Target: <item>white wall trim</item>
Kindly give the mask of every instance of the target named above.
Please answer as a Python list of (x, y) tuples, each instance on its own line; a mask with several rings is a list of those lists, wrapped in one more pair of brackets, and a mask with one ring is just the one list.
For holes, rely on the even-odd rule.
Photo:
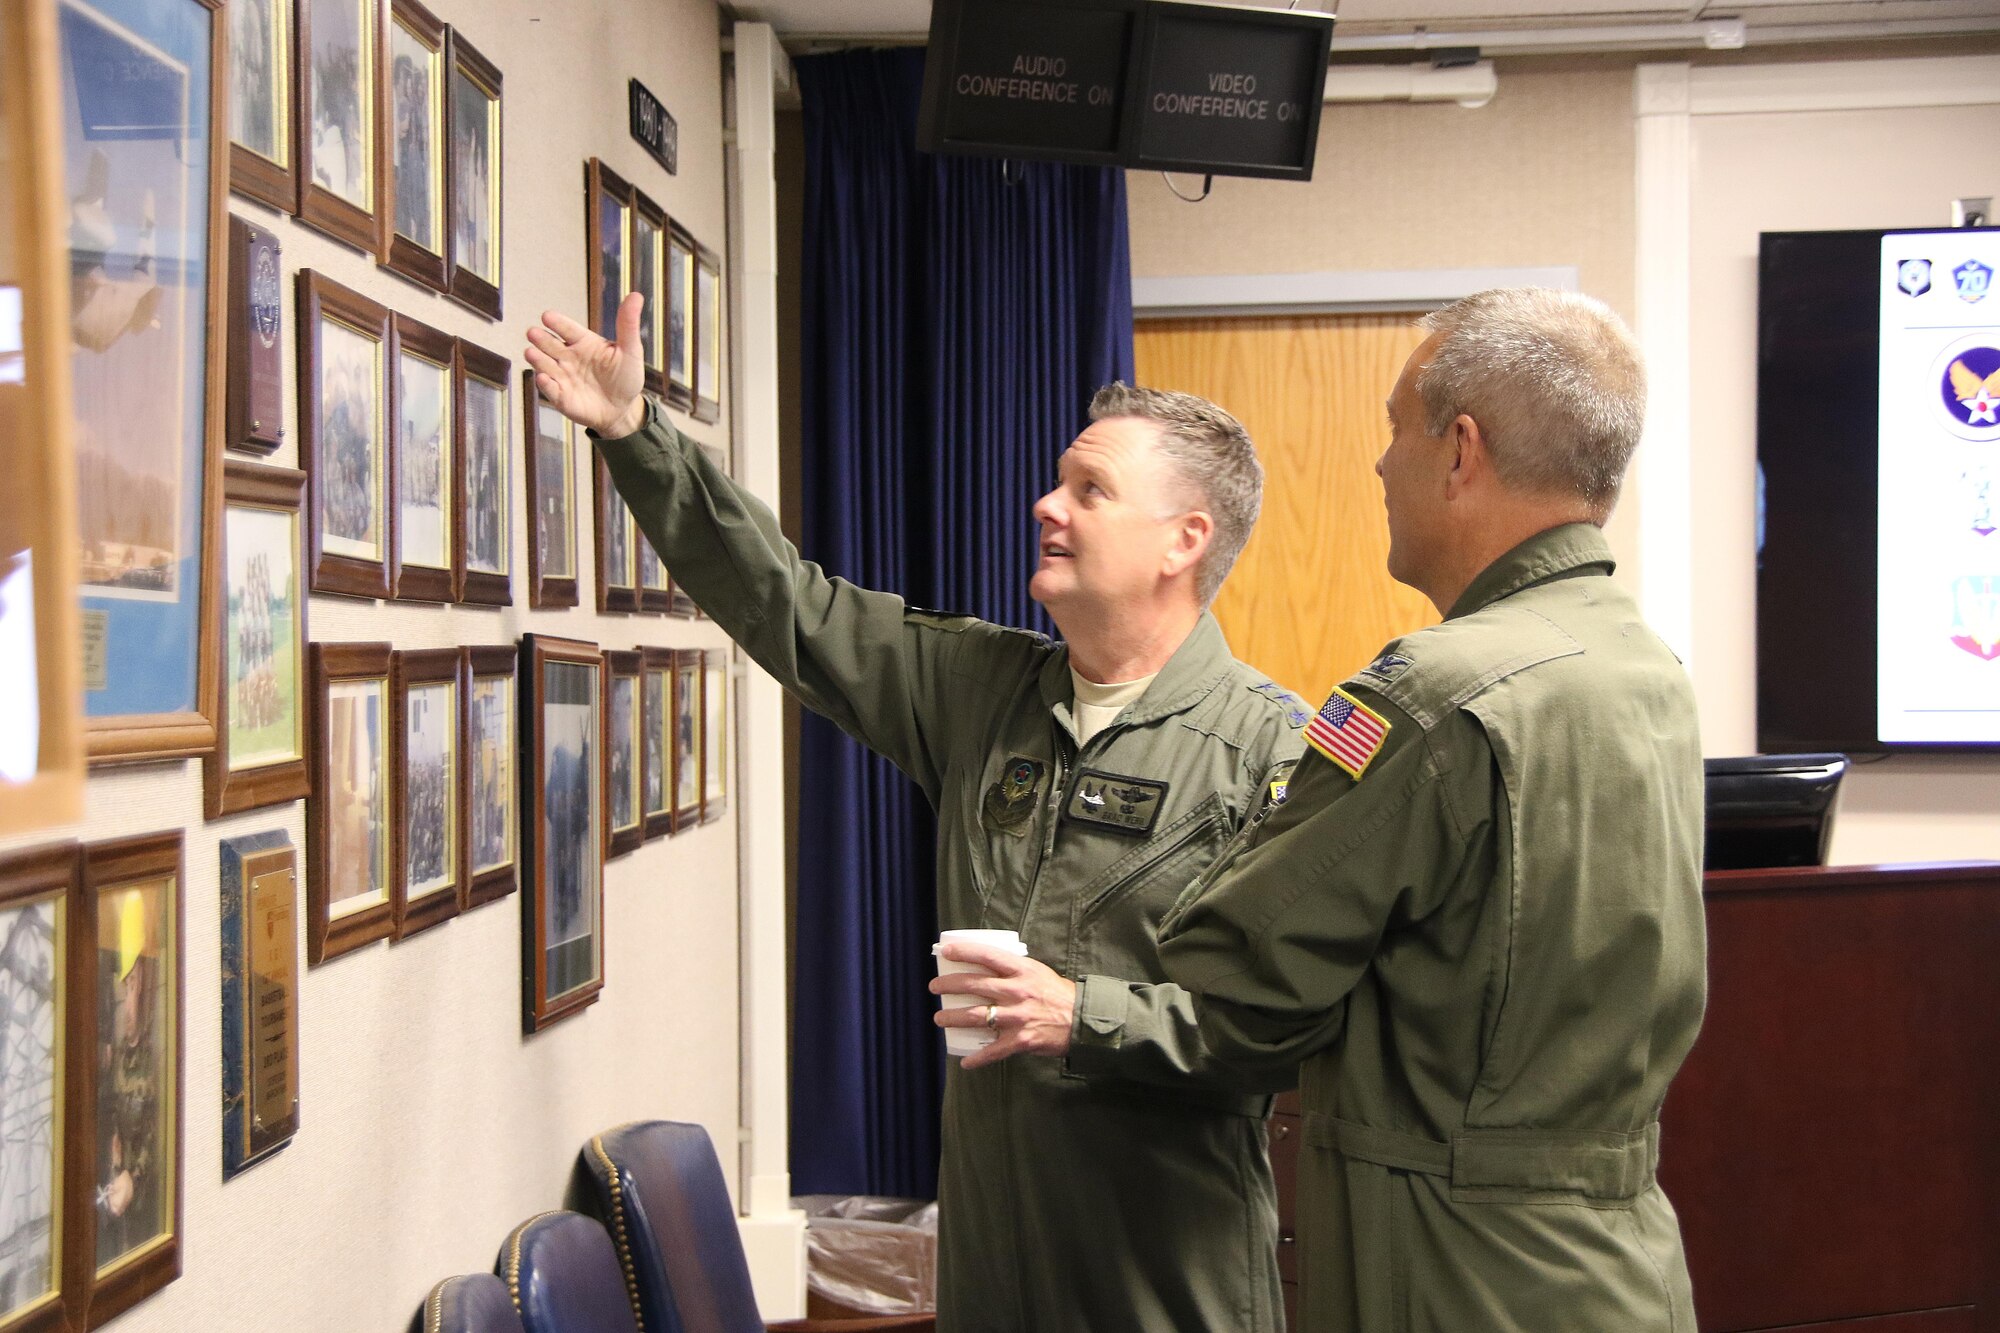
[(1694, 68), (1689, 76), (1689, 112), (1694, 115), (1745, 114), (1961, 106), (2000, 103), (2000, 56), (1975, 56), (1889, 59)]
[(1580, 283), (1575, 266), (1391, 271), (1335, 271), (1299, 274), (1264, 274), (1132, 278), (1135, 317), (1375, 313), (1432, 309), (1492, 287), (1532, 285), (1575, 291)]

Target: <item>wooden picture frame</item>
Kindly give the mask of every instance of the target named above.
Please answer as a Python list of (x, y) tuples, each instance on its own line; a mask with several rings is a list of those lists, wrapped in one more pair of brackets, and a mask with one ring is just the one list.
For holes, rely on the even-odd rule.
[(392, 882), (395, 940), (403, 940), (457, 916), (465, 897), (465, 833), (468, 813), (463, 750), (466, 738), (464, 656), (460, 648), (396, 652), (392, 664), (394, 705), (393, 760), (395, 803)]
[(607, 858), (619, 856), (638, 848), (645, 840), (645, 816), (642, 804), (644, 713), (640, 697), (643, 651), (605, 651), (604, 755), (606, 803)]
[[(75, 1025), (74, 972), (69, 963), (83, 866), (77, 843), (63, 842), (0, 854), (0, 979), (0, 1046), (9, 1056), (0, 1079), (10, 1133), (4, 1152), (15, 1230), (0, 1238), (10, 1254), (43, 1250), (46, 1276), (40, 1291), (9, 1292), (10, 1305), (0, 1311), (0, 1333), (62, 1333), (81, 1324), (84, 1292), (68, 1285), (70, 1216), (80, 1200), (89, 1200), (89, 1163), (83, 1151), (70, 1151), (85, 1064), (68, 1036)], [(32, 1191), (47, 1196), (44, 1207), (19, 1202)]]
[(14, 835), (82, 819), (86, 763), (82, 643), (77, 599), (80, 571), (71, 381), (72, 338), (69, 299), (73, 275), (65, 240), (70, 198), (64, 181), (55, 12), (54, 4), (0, 5), (0, 49), (8, 52), (0, 85), (0, 146), (10, 173), (0, 225), (13, 239), (0, 247), (20, 296), (21, 344), (14, 358), (0, 355), (0, 365), (14, 371), (0, 389), (0, 551), (0, 639), (19, 646), (0, 652), (0, 669), (21, 682), (15, 707), (31, 704), (36, 726), (12, 731), (0, 745), (0, 835)]
[(380, 74), (384, 36), (383, 0), (298, 0), (298, 97), (294, 139), (298, 178), (297, 220), (371, 256), (377, 253), (382, 199), (377, 180), (380, 133)]
[(639, 611), (669, 613), (674, 610), (674, 590), (668, 571), (654, 547), (633, 516), (632, 530), (635, 565), (636, 596)]
[(690, 233), (678, 223), (669, 222), (664, 297), (666, 364), (665, 399), (672, 406), (688, 412), (694, 407), (695, 372), (694, 311), (695, 271), (697, 244)]
[(392, 316), (386, 308), (308, 269), (298, 274), (298, 344), (300, 457), (307, 475), (309, 587), (314, 592), (373, 598), (389, 597), (394, 546), (393, 463), (388, 405)]
[(229, 182), (231, 191), (289, 215), (299, 203), (293, 125), (296, 0), (229, 0)]
[(453, 26), (447, 33), (446, 140), (446, 271), (449, 296), (469, 309), (496, 321), (502, 314), (503, 186), (501, 73)]
[(710, 648), (703, 653), (702, 774), (702, 822), (718, 820), (726, 813), (728, 805), (728, 759), (731, 737), (730, 725), (732, 712), (729, 706), (731, 674), (729, 648)]
[(719, 422), (726, 375), (725, 297), (721, 259), (716, 251), (697, 243), (695, 251), (695, 278), (693, 299), (694, 367), (692, 415), (701, 423)]
[(390, 439), (387, 473), (392, 521), (390, 592), (396, 600), (447, 603), (458, 600), (464, 576), (463, 545), (457, 535), (463, 521), (462, 466), (458, 428), (457, 347), (454, 338), (398, 312), (393, 318), (387, 364)]
[(306, 677), (309, 602), (302, 577), (304, 542), (302, 499), (306, 478), (303, 472), (230, 459), (224, 467), (224, 517), (220, 535), (223, 679), (218, 701), (216, 746), (203, 762), (204, 811), (207, 819), (304, 798), (310, 787)]
[(71, 1052), (85, 1052), (70, 1120), (71, 1141), (84, 1176), (64, 1218), (68, 1290), (79, 1295), (80, 1328), (98, 1328), (180, 1276), (183, 1190), (184, 910), (183, 836), (179, 829), (88, 845), (82, 850), (83, 876), (68, 946), (72, 998), (91, 997), (70, 1007), (66, 1037)]
[[(66, 158), (84, 162), (81, 182), (64, 187), (71, 217), (88, 220), (60, 232), (70, 293), (71, 396), (85, 707), (93, 763), (193, 757), (212, 748), (218, 678), (215, 534), (220, 515), (226, 372), (227, 217), (226, 20), (218, 0), (169, 0), (111, 17), (89, 0), (75, 0), (55, 8), (63, 86), (58, 124)], [(152, 117), (143, 135), (124, 132), (136, 113)], [(133, 90), (143, 88), (146, 113), (132, 106)], [(158, 124), (162, 113), (181, 116), (179, 124)]]
[(506, 358), (458, 340), (454, 384), (454, 407), (459, 477), (459, 522), (456, 527), (457, 559), (461, 571), (461, 601), (490, 606), (510, 606), (512, 559), (510, 486), (512, 454), (507, 437), (510, 427), (510, 364)]
[(578, 606), (576, 459), (575, 425), (541, 395), (532, 368), (522, 369), (520, 394), (524, 405), (525, 480), (529, 526), (527, 541), (529, 606), (538, 610)]
[(665, 286), (667, 215), (649, 196), (634, 188), (627, 251), (630, 256), (630, 287), (644, 296), (641, 326), (642, 361), (645, 367), (644, 383), (646, 391), (662, 395), (665, 390), (665, 342), (666, 322), (661, 313)]
[(228, 219), (229, 281), (227, 315), (226, 447), (260, 456), (271, 455), (283, 442), (284, 391), (281, 246), (274, 231), (233, 214)]
[(633, 188), (600, 160), (592, 157), (585, 164), (587, 316), (585, 321), (596, 333), (615, 341), (615, 316), (621, 301), (630, 288), (629, 216), (633, 206)]
[(395, 925), (392, 865), (395, 811), (391, 757), (393, 714), (392, 650), (388, 643), (315, 643), (311, 650), (313, 717), (313, 783), (306, 810), (308, 853), (307, 904), (307, 957), (314, 966), (392, 935)]
[(641, 650), (640, 710), (641, 714), (640, 786), (644, 836), (647, 841), (674, 832), (672, 793), (672, 697), (675, 650), (650, 645)]
[(445, 89), (447, 84), (446, 26), (417, 0), (389, 0), (381, 78), (377, 82), (377, 194), (380, 201), (376, 254), (381, 265), (425, 287), (441, 292), (447, 290)]
[(603, 914), (604, 819), (603, 761), (592, 749), (602, 744), (604, 657), (595, 644), (528, 633), (521, 642), (522, 772), (531, 775), (524, 798), (523, 853), (528, 891), (522, 895), (523, 1027), (531, 1034), (596, 1002), (604, 983)]
[(519, 823), (517, 653), (511, 645), (470, 646), (463, 649), (467, 699), (462, 747), (466, 770), (463, 783), (468, 811), (465, 823), (462, 911), (466, 911), (514, 893), (519, 883), (518, 836)]
[(702, 800), (704, 787), (702, 772), (702, 649), (675, 650), (671, 716), (669, 722), (672, 828), (678, 832), (703, 822)]
[(601, 613), (630, 612), (640, 609), (637, 582), (637, 527), (629, 508), (617, 491), (602, 455), (592, 448), (594, 519), (596, 538), (596, 605)]
[(222, 1168), (225, 1181), (276, 1154), (290, 1143), (299, 1126), (298, 857), (288, 834), (280, 829), (221, 840), (219, 851), (221, 891), (220, 931), (222, 1042)]

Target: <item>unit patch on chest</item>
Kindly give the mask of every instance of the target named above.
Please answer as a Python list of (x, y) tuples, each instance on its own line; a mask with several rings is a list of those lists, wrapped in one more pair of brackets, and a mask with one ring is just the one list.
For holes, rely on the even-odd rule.
[(1022, 757), (1015, 757), (1008, 760), (995, 784), (988, 790), (984, 799), (984, 809), (987, 820), (996, 828), (1011, 831), (1019, 831), (1035, 810), (1047, 765), (1043, 761)]
[(1150, 834), (1158, 821), (1170, 785), (1166, 782), (1137, 778), (1091, 770), (1082, 770), (1065, 808), (1066, 817), (1074, 821), (1097, 825), (1121, 832), (1142, 835)]

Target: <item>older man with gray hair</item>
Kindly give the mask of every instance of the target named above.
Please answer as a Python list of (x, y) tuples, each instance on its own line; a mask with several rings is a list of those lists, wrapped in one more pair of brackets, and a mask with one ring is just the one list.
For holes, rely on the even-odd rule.
[(1210, 1055), (1253, 1072), (1299, 1065), (1305, 1121), (1299, 1192), (1301, 1326), (1311, 1333), (1398, 1329), (1651, 1332), (1695, 1328), (1676, 1215), (1656, 1182), (1660, 1105), (1700, 1026), (1705, 990), (1700, 749), (1691, 686), (1671, 651), (1643, 625), (1600, 533), (1641, 428), (1644, 374), (1628, 332), (1599, 302), (1528, 288), (1480, 293), (1432, 315), (1387, 404), (1393, 437), (1378, 463), (1391, 539), (1390, 574), (1429, 596), (1444, 623), (1400, 639), (1334, 692), (1311, 723), (1286, 804), (1249, 830), (1191, 889), (1162, 931), (1166, 972), (1192, 992)]

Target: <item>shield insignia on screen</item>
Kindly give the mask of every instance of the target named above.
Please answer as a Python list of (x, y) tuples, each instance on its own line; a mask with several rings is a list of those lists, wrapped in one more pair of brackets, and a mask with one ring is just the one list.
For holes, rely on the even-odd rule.
[(1986, 661), (2000, 660), (2000, 575), (1959, 577), (1952, 584), (1952, 604), (1953, 608), (1952, 643), (1969, 653)]
[(1957, 287), (1957, 293), (1961, 299), (1969, 303), (1980, 301), (1990, 292), (1993, 269), (1977, 260), (1968, 260), (1951, 271)]
[(1905, 294), (1911, 297), (1921, 296), (1931, 289), (1931, 265), (1928, 259), (1910, 259), (1901, 262), (1898, 267), (1897, 286)]
[(1980, 444), (2000, 440), (2000, 348), (1990, 336), (1982, 334), (1953, 343), (1938, 359), (1934, 367), (1934, 397), (1942, 416), (1942, 424), (1955, 435)]

